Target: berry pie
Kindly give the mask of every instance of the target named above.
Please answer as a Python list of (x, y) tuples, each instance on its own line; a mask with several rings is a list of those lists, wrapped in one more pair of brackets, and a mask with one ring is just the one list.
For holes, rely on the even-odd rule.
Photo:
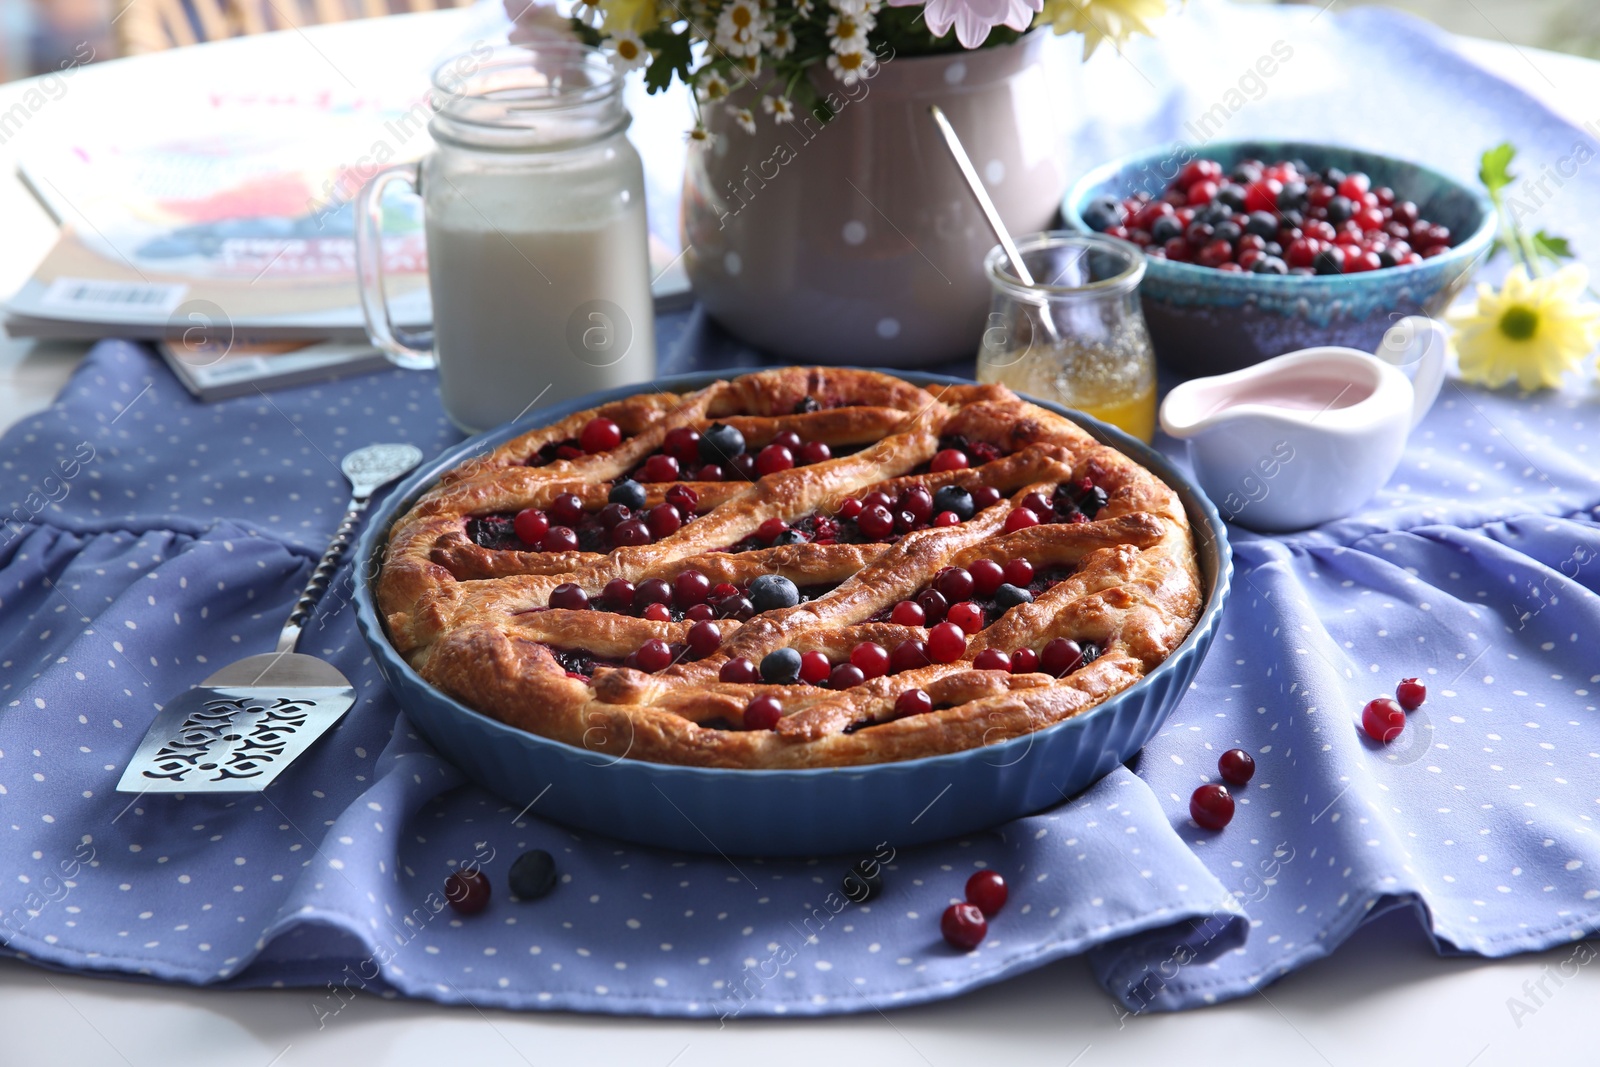
[(689, 393), (637, 394), (526, 433), (449, 471), (392, 528), (376, 592), (393, 643), (424, 679), (462, 702), (515, 727), (612, 757), (722, 768), (803, 768), (901, 761), (998, 743), (1080, 714), (1137, 682), (1177, 648), (1195, 623), (1202, 600), (1193, 538), (1180, 500), (1162, 480), (1069, 421), (995, 385), (915, 386), (881, 373), (833, 368), (787, 368), (745, 375)]

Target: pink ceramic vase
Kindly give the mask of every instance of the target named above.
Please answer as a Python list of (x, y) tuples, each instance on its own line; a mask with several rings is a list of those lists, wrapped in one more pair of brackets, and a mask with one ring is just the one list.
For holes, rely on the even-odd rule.
[(968, 150), (1009, 230), (1017, 235), (1050, 228), (1067, 181), (1065, 146), (1040, 55), (1045, 33), (1034, 31), (1012, 45), (937, 56), (882, 59), (873, 77), (848, 88), (824, 71), (813, 76), (819, 92), (837, 104), (838, 114), (825, 124), (803, 114), (781, 127), (760, 111), (750, 89), (734, 96), (730, 106), (751, 105), (757, 112), (757, 134), (741, 130), (725, 102), (704, 107), (710, 142), (691, 146), (686, 172), (682, 220), (686, 267), (697, 295), (714, 318), (737, 336), (772, 353), (797, 360), (909, 367), (973, 356), (978, 349), (990, 296), (982, 260), (995, 242), (928, 114), (931, 103), (942, 107)]

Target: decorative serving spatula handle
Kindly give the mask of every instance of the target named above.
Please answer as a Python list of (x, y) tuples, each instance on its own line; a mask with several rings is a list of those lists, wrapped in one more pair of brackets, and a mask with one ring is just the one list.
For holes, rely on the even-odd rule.
[(344, 553), (354, 538), (360, 516), (367, 506), (369, 497), (352, 497), (342, 520), (333, 538), (317, 564), (293, 608), (279, 639), (277, 652), (293, 651), (304, 625), (328, 588)]

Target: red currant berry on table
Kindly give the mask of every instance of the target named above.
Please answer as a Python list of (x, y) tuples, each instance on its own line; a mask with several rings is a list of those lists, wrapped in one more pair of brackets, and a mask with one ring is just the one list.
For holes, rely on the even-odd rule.
[(770, 444), (759, 452), (756, 459), (756, 470), (763, 476), (790, 469), (794, 466), (794, 456), (790, 449), (782, 445)]
[(680, 470), (678, 461), (672, 456), (661, 454), (649, 456), (638, 475), (638, 479), (647, 482), (666, 482), (678, 480)]
[(573, 551), (578, 549), (579, 543), (576, 533), (568, 527), (562, 526), (553, 526), (545, 533), (540, 543), (540, 549), (545, 552), (554, 552)]
[(550, 526), (547, 516), (541, 510), (530, 508), (518, 512), (514, 519), (514, 530), (519, 540), (528, 545), (539, 545)]
[(577, 585), (573, 583), (562, 583), (552, 590), (549, 600), (549, 606), (556, 609), (583, 610), (589, 606), (589, 599), (583, 590)]
[(832, 665), (825, 654), (819, 651), (809, 651), (802, 654), (801, 659), (801, 680), (816, 685), (827, 680), (832, 670)]
[(746, 684), (753, 684), (760, 681), (759, 670), (753, 661), (744, 657), (738, 657), (729, 660), (723, 664), (719, 671), (719, 680), (723, 682)]
[(583, 428), (580, 437), (580, 444), (585, 452), (592, 453), (604, 452), (614, 448), (621, 442), (622, 436), (621, 430), (617, 423), (609, 419), (598, 417), (590, 420)]
[(981, 631), (985, 625), (985, 616), (982, 608), (969, 601), (964, 601), (951, 606), (947, 614), (947, 622), (957, 626), (967, 635), (972, 635)]
[(1398, 702), (1390, 698), (1376, 698), (1365, 705), (1362, 715), (1362, 727), (1369, 737), (1382, 743), (1387, 743), (1398, 737), (1404, 729), (1406, 719), (1404, 710)]
[(952, 663), (965, 654), (967, 645), (967, 636), (960, 626), (952, 622), (944, 622), (932, 628), (929, 632), (927, 651), (930, 658), (939, 663)]
[(996, 670), (1008, 672), (1012, 671), (1012, 658), (1002, 650), (991, 648), (978, 653), (973, 662), (973, 668), (979, 670)]
[(701, 436), (694, 428), (678, 427), (671, 430), (665, 435), (662, 446), (664, 452), (678, 461), (682, 466), (697, 465), (701, 462), (699, 444)]
[(913, 639), (902, 642), (891, 652), (890, 673), (898, 673), (927, 666), (931, 663), (924, 642)]
[(639, 669), (648, 673), (655, 673), (671, 665), (673, 658), (669, 645), (664, 640), (652, 639), (643, 643), (635, 653)]
[(1254, 775), (1256, 767), (1253, 757), (1242, 749), (1232, 749), (1225, 752), (1219, 757), (1218, 764), (1219, 773), (1228, 784), (1236, 786), (1245, 786)]
[(1039, 667), (1039, 658), (1037, 653), (1031, 649), (1023, 648), (1011, 653), (1011, 673), (1016, 674), (1034, 673)]
[(908, 600), (897, 603), (891, 612), (891, 621), (896, 624), (906, 626), (922, 626), (926, 621), (926, 614), (922, 607), (915, 601)]
[(826, 443), (818, 441), (809, 441), (802, 445), (800, 451), (800, 461), (805, 464), (813, 464), (831, 459), (831, 449)]
[(743, 717), (744, 727), (749, 730), (770, 730), (776, 727), (782, 718), (781, 705), (775, 697), (768, 695), (754, 697), (747, 705)]
[(489, 879), (479, 869), (464, 867), (449, 875), (445, 880), (444, 889), (447, 900), (456, 912), (463, 915), (473, 915), (483, 911), (489, 904), (491, 892)]
[(1008, 514), (1002, 531), (1008, 533), (1038, 525), (1040, 521), (1038, 516), (1032, 511), (1024, 507), (1018, 507)]
[(973, 951), (984, 939), (987, 932), (987, 923), (981, 910), (971, 903), (956, 903), (949, 906), (941, 917), (940, 928), (945, 940), (954, 947), (966, 951)]
[(933, 709), (932, 699), (923, 689), (913, 688), (900, 693), (896, 700), (894, 709), (895, 717), (900, 718), (916, 715), (930, 713)]
[(972, 563), (968, 569), (973, 580), (975, 592), (981, 596), (991, 596), (1006, 580), (1004, 568), (994, 560), (982, 559)]
[(880, 677), (888, 672), (890, 660), (889, 651), (882, 646), (873, 642), (862, 642), (853, 649), (850, 656), (850, 663), (861, 670), (865, 679)]
[(965, 892), (967, 902), (978, 908), (987, 917), (993, 917), (1002, 909), (1008, 898), (1007, 884), (1001, 875), (991, 870), (980, 870), (972, 875), (966, 883)]
[(864, 672), (853, 664), (845, 663), (833, 667), (828, 677), (827, 682), (829, 689), (840, 690), (848, 689), (861, 684), (866, 680)]
[(1396, 688), (1396, 698), (1401, 707), (1407, 711), (1412, 711), (1424, 704), (1426, 697), (1426, 688), (1416, 677), (1403, 679)]
[(688, 631), (687, 642), (691, 651), (698, 658), (702, 658), (714, 652), (720, 647), (722, 639), (720, 628), (712, 621), (697, 621)]
[(957, 449), (945, 449), (936, 453), (930, 464), (930, 470), (935, 473), (964, 469), (968, 468), (970, 462), (966, 453)]
[(1190, 813), (1194, 821), (1205, 830), (1220, 830), (1229, 824), (1234, 814), (1235, 802), (1225, 785), (1209, 783), (1197, 788), (1191, 796)]

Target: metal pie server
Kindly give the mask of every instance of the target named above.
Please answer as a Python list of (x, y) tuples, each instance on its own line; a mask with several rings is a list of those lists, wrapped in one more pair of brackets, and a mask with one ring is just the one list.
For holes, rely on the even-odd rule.
[(352, 496), (341, 523), (288, 618), (274, 652), (247, 657), (221, 669), (163, 707), (121, 777), (117, 792), (210, 793), (261, 791), (349, 710), (355, 701), (355, 690), (337, 669), (320, 659), (293, 651), (304, 626), (331, 581), (373, 493), (415, 467), (424, 457), (416, 446), (378, 443), (345, 455), (340, 467), (352, 486)]

